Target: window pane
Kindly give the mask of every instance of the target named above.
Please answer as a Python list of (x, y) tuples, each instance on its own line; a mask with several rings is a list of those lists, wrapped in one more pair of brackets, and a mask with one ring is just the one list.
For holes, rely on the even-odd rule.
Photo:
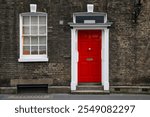
[(23, 19), (23, 25), (29, 25), (30, 24), (29, 20), (29, 16), (24, 16)]
[(23, 38), (23, 44), (30, 45), (30, 37), (26, 36), (24, 37)]
[(36, 16), (32, 16), (31, 19), (31, 25), (37, 25), (38, 23), (38, 17)]
[(31, 49), (31, 54), (33, 55), (38, 54), (38, 46), (32, 46)]
[(46, 17), (44, 16), (40, 16), (39, 19), (39, 24), (46, 25)]
[(46, 26), (40, 26), (39, 29), (39, 34), (46, 34)]
[(29, 34), (29, 26), (24, 26), (23, 29), (23, 34)]
[(35, 44), (38, 45), (38, 37), (34, 36), (36, 37), (31, 37), (31, 44)]
[(38, 34), (38, 26), (31, 26), (31, 34)]
[(30, 46), (23, 46), (23, 55), (30, 55)]
[(40, 38), (39, 36), (39, 44), (46, 44), (46, 37), (45, 36), (41, 36)]
[(40, 46), (39, 49), (39, 54), (46, 54), (46, 46)]

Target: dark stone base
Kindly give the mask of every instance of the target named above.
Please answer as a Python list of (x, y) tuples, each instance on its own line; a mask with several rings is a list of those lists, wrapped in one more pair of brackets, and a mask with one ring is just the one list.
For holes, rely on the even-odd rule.
[[(134, 94), (150, 94), (150, 86), (110, 86), (110, 94), (113, 93), (119, 93)], [(71, 93), (70, 86), (48, 86), (48, 92), (49, 94), (56, 93)], [(17, 87), (0, 87), (0, 94), (16, 94), (17, 92)], [(98, 94), (102, 94), (104, 93), (100, 93)], [(78, 93), (81, 94), (83, 93)], [(35, 93), (34, 91), (33, 93)], [(93, 94), (95, 94), (94, 92)]]

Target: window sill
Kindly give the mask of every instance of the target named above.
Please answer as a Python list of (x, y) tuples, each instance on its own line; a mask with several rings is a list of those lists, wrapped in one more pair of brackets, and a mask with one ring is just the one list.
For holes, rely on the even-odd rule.
[(20, 58), (19, 57), (18, 62), (48, 62), (48, 58)]

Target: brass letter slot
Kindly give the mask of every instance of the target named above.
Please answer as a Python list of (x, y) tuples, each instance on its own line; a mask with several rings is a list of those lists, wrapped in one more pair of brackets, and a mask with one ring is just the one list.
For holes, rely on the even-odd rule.
[(86, 61), (93, 61), (93, 58), (86, 58)]

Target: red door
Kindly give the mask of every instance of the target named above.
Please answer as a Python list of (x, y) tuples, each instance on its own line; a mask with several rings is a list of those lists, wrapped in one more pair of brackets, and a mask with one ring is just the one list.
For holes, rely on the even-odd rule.
[(100, 83), (101, 81), (101, 38), (102, 34), (100, 30), (79, 30), (78, 33), (78, 49), (79, 53), (78, 70), (78, 82), (81, 83)]

